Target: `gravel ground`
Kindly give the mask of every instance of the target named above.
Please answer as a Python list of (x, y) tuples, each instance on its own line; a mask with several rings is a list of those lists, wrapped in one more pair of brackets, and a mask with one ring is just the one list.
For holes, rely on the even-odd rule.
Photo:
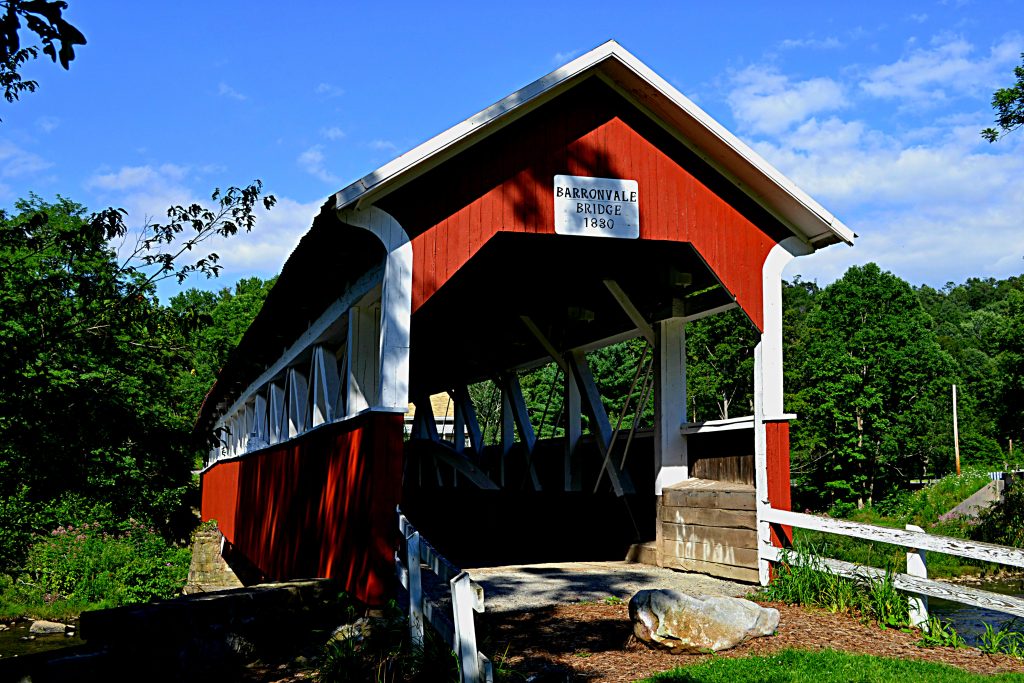
[(578, 562), (478, 568), (466, 570), (474, 580), (484, 588), (486, 611), (491, 612), (506, 612), (582, 602), (600, 602), (607, 598), (612, 597), (627, 601), (640, 589), (671, 588), (687, 592), (731, 596), (744, 596), (755, 590), (755, 586), (718, 579), (699, 574), (687, 573), (646, 565), (614, 561), (610, 562)]

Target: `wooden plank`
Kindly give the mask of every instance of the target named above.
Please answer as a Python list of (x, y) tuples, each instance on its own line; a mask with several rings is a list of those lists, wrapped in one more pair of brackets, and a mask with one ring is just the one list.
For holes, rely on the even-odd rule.
[(705, 561), (757, 570), (758, 554), (757, 550), (748, 548), (736, 548), (728, 546), (703, 543), (690, 543), (666, 540), (663, 543), (664, 557)]
[(666, 490), (705, 490), (754, 493), (755, 489), (752, 485), (732, 482), (724, 482), (720, 481), (695, 478), (691, 478), (666, 487)]
[(441, 636), (451, 649), (455, 651), (455, 628), (447, 609), (441, 606), (437, 603), (425, 597), (422, 606), (422, 613), (425, 618)]
[(677, 489), (667, 488), (663, 489), (662, 505), (666, 507), (692, 507), (744, 511), (752, 511), (756, 509), (756, 498), (752, 487), (743, 487), (750, 490), (734, 491), (723, 490)]
[(726, 455), (711, 456), (696, 447), (691, 453), (691, 472), (692, 476), (703, 479), (709, 479), (742, 484), (753, 484), (755, 480), (754, 454)]
[(660, 521), (678, 524), (692, 524), (713, 527), (756, 529), (756, 512), (737, 511), (682, 507), (662, 507), (660, 512)]
[(447, 442), (438, 441), (435, 449), (431, 451), (434, 457), (452, 467), (481, 489), (490, 490), (500, 490), (499, 486), (490, 479), (484, 472), (462, 454), (457, 453)]
[(673, 541), (719, 543), (738, 548), (757, 549), (757, 536), (755, 531), (746, 529), (711, 527), (688, 524), (687, 525), (662, 522), (661, 527), (664, 539)]
[(769, 508), (762, 511), (762, 519), (771, 522), (868, 540), (884, 542), (905, 547), (947, 554), (1017, 567), (1024, 567), (1024, 550), (991, 544), (878, 526)]
[[(952, 601), (1024, 617), (1024, 599), (912, 576), (896, 572), (892, 576), (894, 586), (899, 590)], [(870, 579), (877, 580), (885, 577), (883, 570), (827, 558), (810, 557), (805, 560), (815, 566), (839, 575), (861, 580)], [(772, 547), (764, 549), (763, 555), (771, 561), (800, 562), (801, 558), (782, 549)]]
[(751, 583), (758, 583), (758, 570), (692, 559), (683, 559), (666, 557), (663, 561), (663, 567), (701, 573), (721, 578), (736, 580)]
[[(565, 356), (572, 370), (572, 375), (580, 391), (581, 401), (591, 421), (590, 428), (599, 445), (599, 453), (608, 453), (612, 435), (612, 429), (598, 390), (584, 353), (578, 350), (574, 350)], [(605, 460), (605, 468), (617, 496), (634, 493), (635, 489), (627, 472), (618, 469), (612, 458)]]
[(655, 344), (655, 337), (654, 330), (650, 322), (646, 319), (633, 302), (617, 282), (612, 279), (604, 279), (603, 283), (624, 312), (636, 326), (651, 345)]

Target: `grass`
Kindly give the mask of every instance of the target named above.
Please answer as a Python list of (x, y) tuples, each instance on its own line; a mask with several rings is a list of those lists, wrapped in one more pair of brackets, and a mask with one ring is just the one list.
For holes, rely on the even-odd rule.
[(774, 578), (762, 594), (767, 600), (774, 600), (796, 605), (811, 605), (821, 607), (835, 613), (849, 613), (859, 616), (865, 621), (873, 621), (882, 627), (901, 628), (909, 626), (908, 602), (906, 596), (895, 588), (890, 573), (879, 579), (868, 578), (860, 581), (839, 576), (826, 571), (816, 558), (822, 556), (820, 549), (810, 546), (798, 546), (785, 563), (778, 566)]
[(995, 683), (1024, 682), (1024, 674), (1003, 674), (992, 676), (969, 673), (951, 666), (911, 660), (848, 654), (832, 650), (825, 650), (814, 652), (788, 649), (769, 656), (753, 656), (742, 658), (718, 658), (693, 666), (676, 668), (645, 680), (649, 683), (736, 683), (743, 681), (755, 681), (766, 683), (808, 682), (813, 683), (849, 683), (854, 681), (864, 683), (904, 683), (908, 681), (925, 680), (937, 683)]
[[(903, 529), (908, 523), (920, 526), (931, 534), (968, 539), (973, 527), (972, 520), (948, 517), (947, 512), (991, 481), (984, 470), (965, 470), (961, 476), (948, 475), (931, 485), (916, 491), (898, 494), (875, 505), (859, 509), (833, 510), (849, 521)], [(795, 541), (819, 549), (824, 556), (871, 567), (882, 568), (905, 566), (905, 550), (899, 546), (799, 529), (795, 529)], [(928, 553), (928, 571), (931, 578), (943, 578), (992, 573), (999, 571), (999, 566), (939, 553)]]

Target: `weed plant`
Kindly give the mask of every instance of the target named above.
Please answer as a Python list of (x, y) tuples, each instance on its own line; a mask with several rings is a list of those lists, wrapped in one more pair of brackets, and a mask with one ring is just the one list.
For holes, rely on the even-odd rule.
[(1024, 658), (1024, 634), (1019, 631), (1016, 618), (1001, 629), (997, 630), (988, 623), (984, 624), (985, 630), (980, 637), (979, 649), (983, 652), (991, 654), (1007, 654), (1019, 658)]
[(782, 564), (778, 564), (773, 579), (764, 592), (765, 598), (790, 604), (818, 606), (833, 612), (855, 614), (867, 621), (872, 621), (884, 628), (901, 628), (909, 626), (909, 609), (907, 597), (894, 587), (891, 570), (879, 578), (865, 576), (861, 579), (845, 578), (827, 571), (819, 558), (823, 556), (819, 549), (812, 546), (802, 546), (794, 551), (786, 551)]
[(921, 629), (921, 638), (917, 644), (923, 647), (950, 647), (957, 649), (966, 646), (966, 642), (956, 631), (950, 623), (932, 615)]
[[(325, 646), (316, 678), (320, 683), (364, 683), (368, 681), (378, 683), (440, 683), (459, 680), (458, 659), (431, 627), (426, 627), (424, 644), (420, 647), (412, 644), (409, 635), (407, 618), (396, 602), (392, 601), (385, 608), (383, 617), (374, 620), (362, 636), (340, 640), (333, 640)], [(349, 613), (350, 620), (355, 614)]]

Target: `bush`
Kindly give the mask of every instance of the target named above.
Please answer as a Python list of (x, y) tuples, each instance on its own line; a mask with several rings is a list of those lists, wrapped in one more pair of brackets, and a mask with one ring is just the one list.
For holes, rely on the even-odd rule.
[(79, 525), (58, 526), (47, 535), (40, 537), (30, 546), (23, 573), (2, 592), (6, 611), (18, 604), (26, 611), (73, 612), (88, 608), (109, 607), (169, 598), (179, 594), (187, 577), (190, 555), (188, 548), (176, 548), (169, 544), (152, 528), (132, 519), (121, 523), (90, 522)]

